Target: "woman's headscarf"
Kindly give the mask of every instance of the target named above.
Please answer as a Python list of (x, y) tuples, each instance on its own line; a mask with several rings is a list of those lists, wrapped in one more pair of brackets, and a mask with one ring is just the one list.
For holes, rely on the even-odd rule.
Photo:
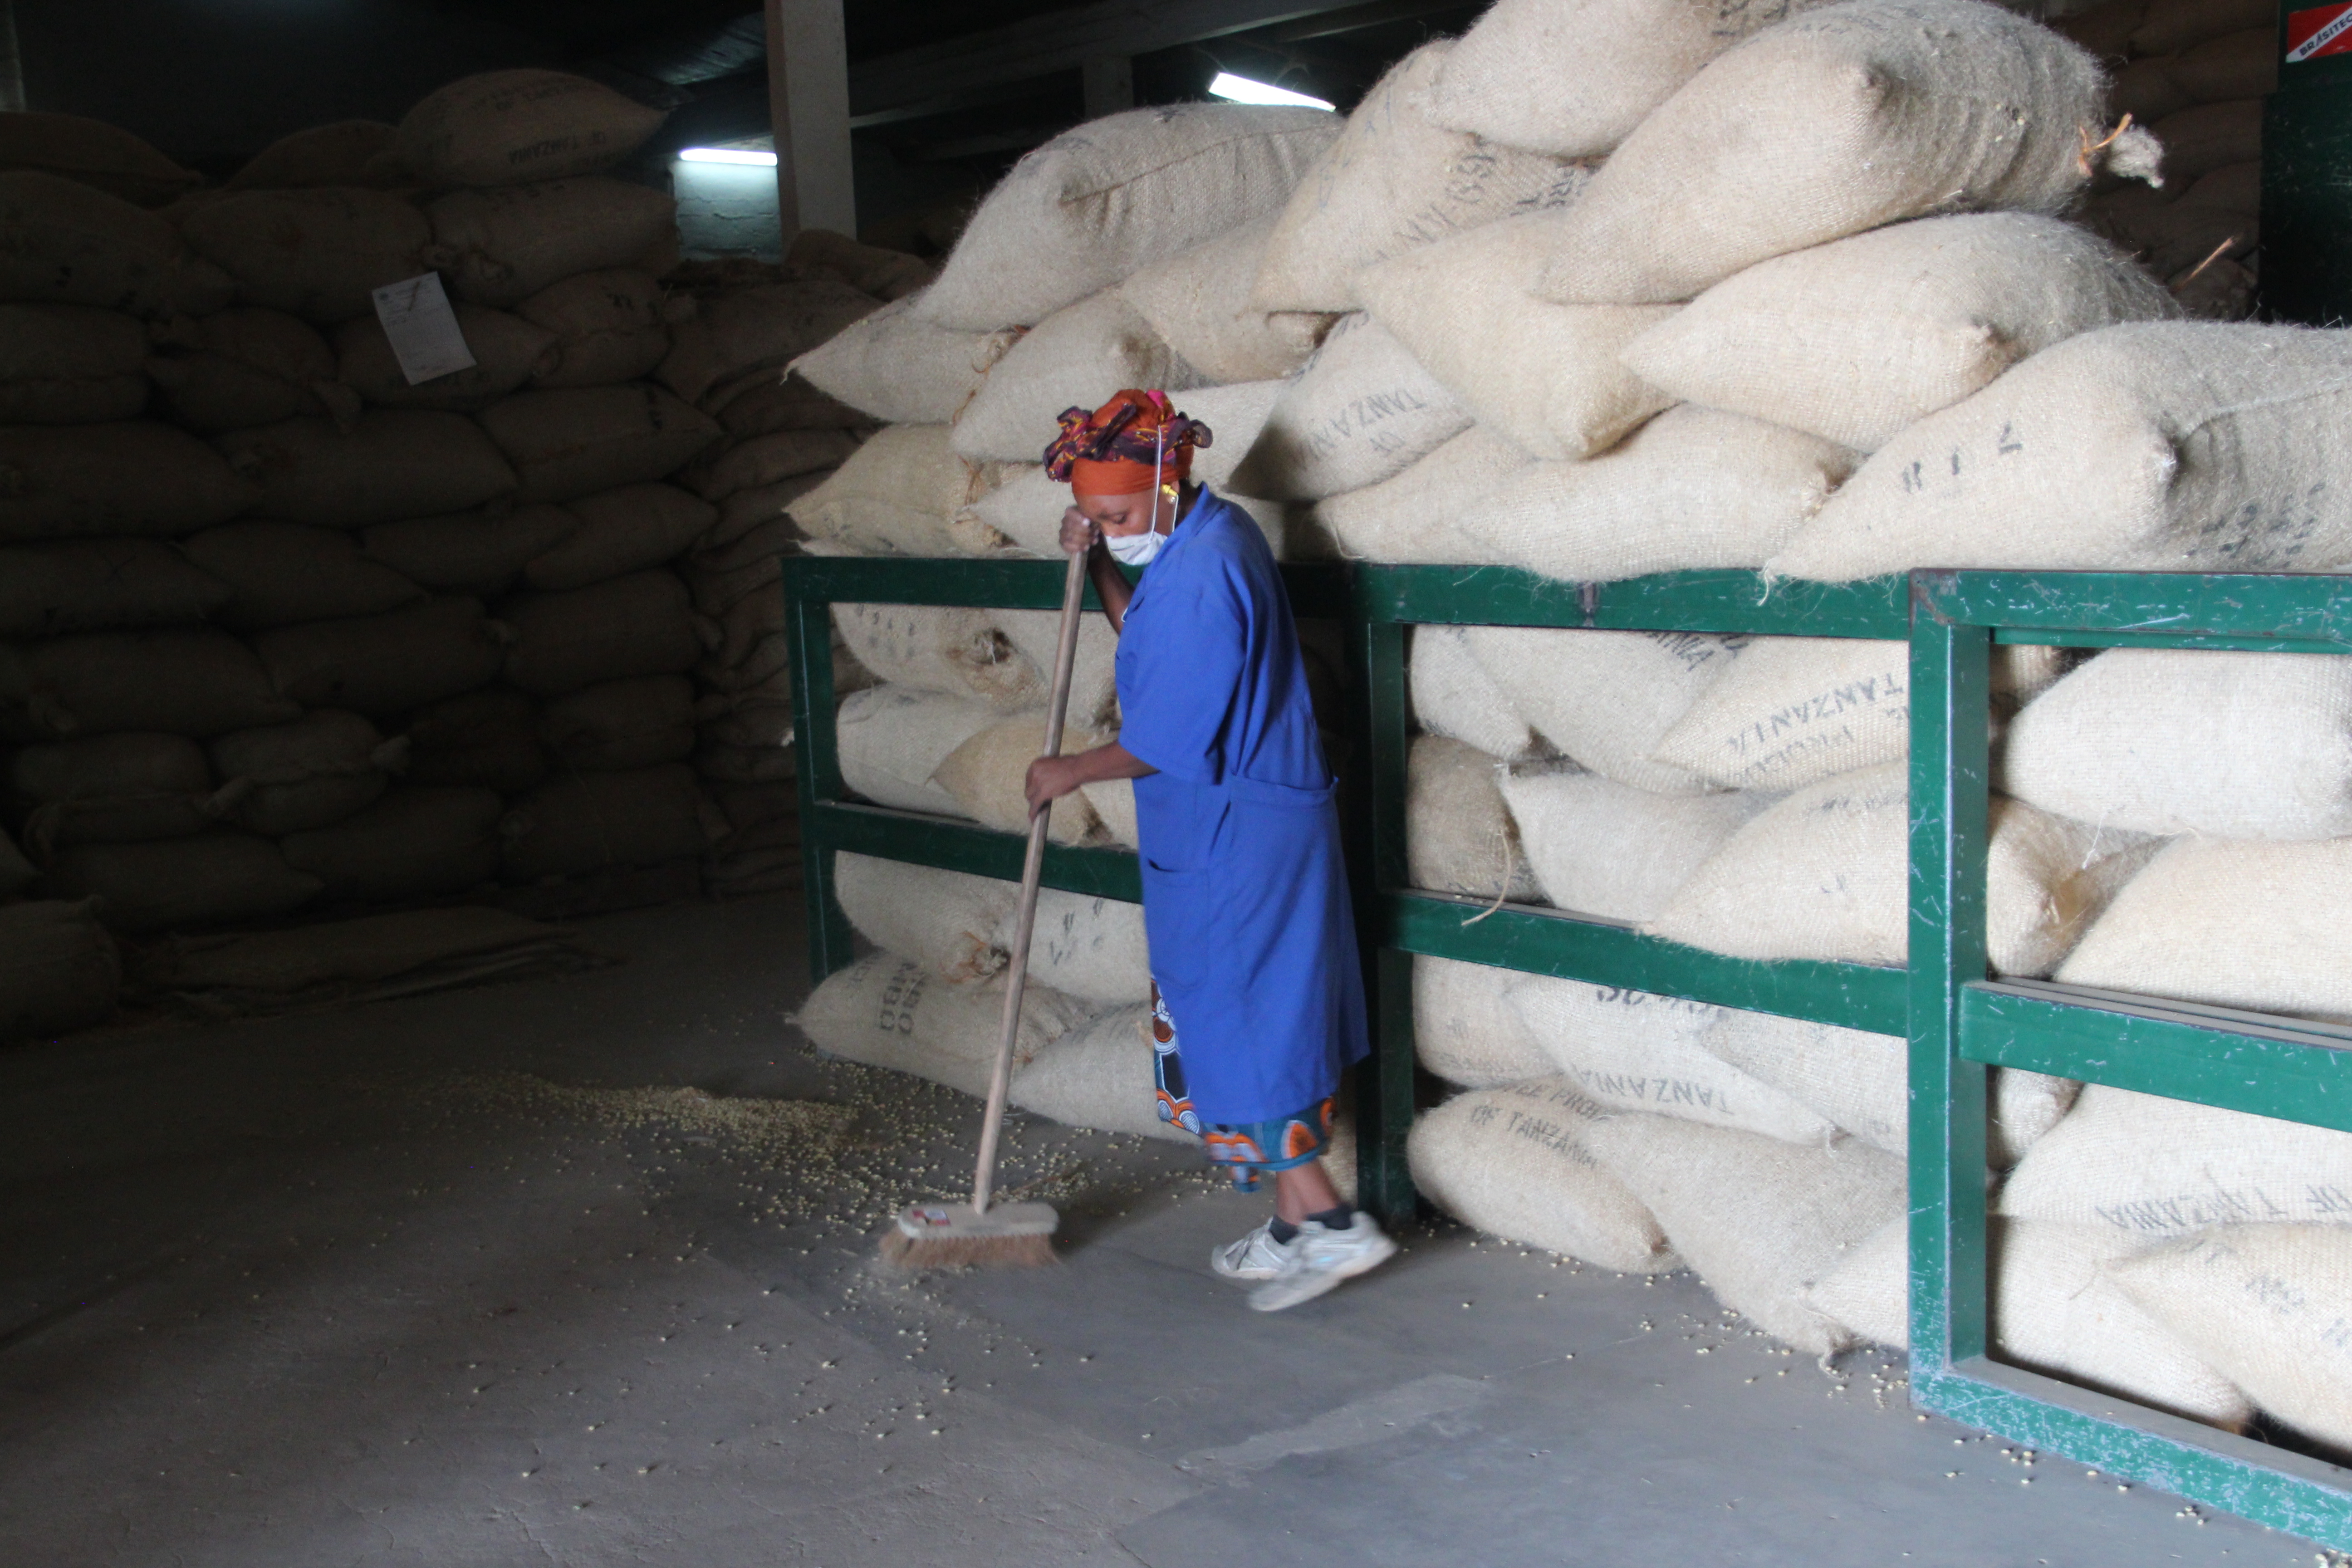
[(1192, 449), (1211, 447), (1213, 434), (1206, 426), (1175, 411), (1164, 391), (1122, 390), (1097, 411), (1073, 406), (1059, 415), (1061, 432), (1043, 454), (1049, 478), (1069, 483), (1076, 496), (1116, 496), (1142, 493), (1162, 484), (1180, 484), (1189, 478)]

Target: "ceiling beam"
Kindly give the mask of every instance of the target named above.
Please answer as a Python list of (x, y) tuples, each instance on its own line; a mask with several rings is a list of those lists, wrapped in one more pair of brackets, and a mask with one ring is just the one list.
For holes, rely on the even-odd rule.
[(1109, 56), (1143, 54), (1354, 7), (1345, 0), (1098, 0), (1092, 4), (851, 64), (851, 111), (861, 118), (911, 102), (940, 99), (970, 89), (1002, 84), (1081, 68), (1087, 60)]

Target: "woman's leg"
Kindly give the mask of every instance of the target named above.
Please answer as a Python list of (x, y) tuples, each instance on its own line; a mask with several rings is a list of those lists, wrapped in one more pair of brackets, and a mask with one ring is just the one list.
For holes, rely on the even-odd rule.
[(1340, 1198), (1318, 1159), (1275, 1173), (1276, 1216), (1287, 1225), (1297, 1226), (1309, 1216), (1349, 1206)]

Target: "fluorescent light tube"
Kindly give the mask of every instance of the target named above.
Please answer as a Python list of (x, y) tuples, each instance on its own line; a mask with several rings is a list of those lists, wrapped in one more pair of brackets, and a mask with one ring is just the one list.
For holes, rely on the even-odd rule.
[(1227, 72), (1220, 72), (1207, 89), (1212, 96), (1233, 101), (1250, 104), (1298, 106), (1328, 110), (1335, 109), (1332, 103), (1304, 94)]

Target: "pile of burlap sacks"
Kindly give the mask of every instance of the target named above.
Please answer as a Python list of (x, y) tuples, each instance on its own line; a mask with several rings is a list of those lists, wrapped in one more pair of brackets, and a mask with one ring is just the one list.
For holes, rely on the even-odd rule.
[[(773, 588), (781, 510), (795, 477), (838, 465), (867, 430), (862, 416), (784, 377), (782, 363), (928, 276), (911, 258), (811, 234), (783, 267), (681, 263), (667, 194), (603, 173), (649, 136), (661, 116), (583, 79), (517, 70), (463, 79), (424, 99), (397, 127), (355, 121), (294, 134), (213, 190), (127, 132), (73, 116), (0, 115), (0, 724), (6, 815), (0, 894), (42, 900), (9, 908), (0, 1037), (54, 1033), (107, 1014), (121, 965), (109, 941), (465, 898), (548, 914), (788, 885), (797, 878), (788, 693)], [(443, 279), (474, 366), (410, 385), (373, 310), (372, 290), (431, 270)]]
[[(936, 284), (801, 362), (814, 384), (894, 426), (793, 511), (818, 551), (1049, 555), (1063, 499), (1033, 465), (1060, 411), (1129, 385), (1163, 385), (1217, 434), (1198, 471), (1294, 555), (1519, 566), (1568, 583), (1722, 567), (1834, 583), (1933, 566), (2334, 570), (2352, 563), (2333, 427), (2352, 393), (2347, 335), (2188, 320), (2239, 308), (2150, 233), (2126, 252), (2077, 220), (2180, 187), (2190, 165), (2122, 116), (2094, 56), (2042, 25), (1974, 0), (1751, 7), (1734, 22), (1687, 0), (1501, 0), (1465, 37), (1411, 55), (1349, 117), (1201, 105), (1110, 117), (1033, 153), (982, 206)], [(1899, 642), (1425, 626), (1412, 639), (1409, 852), (1414, 884), (1477, 900), (1547, 903), (1741, 959), (1905, 963), (1908, 650)], [(1904, 1343), (1906, 1073), (1901, 1039), (1427, 959), (1415, 966), (1423, 1065), (1461, 1091), (1420, 1120), (1411, 1151), (1422, 1192), (1474, 1226), (1622, 1270), (1693, 1267), (1732, 1309), (1797, 1347)], [(2340, 916), (2352, 859), (2352, 673), (2327, 658), (2000, 649), (1988, 937), (2000, 973), (2326, 1018), (2352, 1016)], [(2352, 1275), (2352, 1138), (2020, 1072), (1994, 1078), (1995, 1341), (2001, 1356), (2210, 1421), (2352, 1444), (2352, 1379), (2332, 1309)], [(849, 609), (842, 630), (878, 685), (843, 705), (844, 775), (875, 801), (1018, 826), (1017, 780), (1035, 737), (1044, 639), (1014, 616)], [(895, 999), (974, 983), (871, 902), (852, 916), (888, 953), (818, 992), (811, 1035), (870, 1060), (921, 1028)], [(2211, 21), (2148, 7), (2129, 32), (2183, 78)], [(1140, 1119), (1144, 1064), (1117, 1058), (1122, 1100), (1078, 1120)], [(1059, 822), (1066, 837), (1120, 832), (1117, 805), (1095, 797)], [(1027, 1052), (1086, 1036), (1049, 994)]]

